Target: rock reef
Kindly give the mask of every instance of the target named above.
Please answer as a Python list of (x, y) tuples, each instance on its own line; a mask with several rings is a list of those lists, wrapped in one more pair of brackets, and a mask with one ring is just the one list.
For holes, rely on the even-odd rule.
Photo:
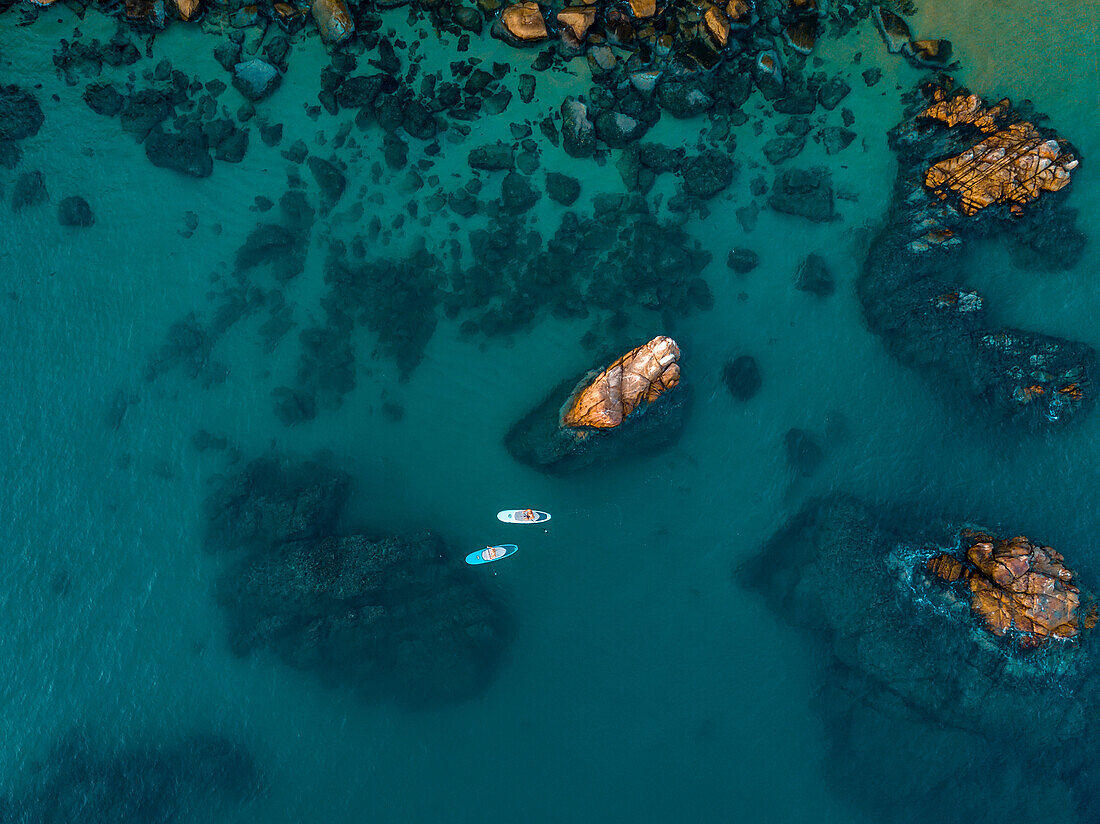
[[(811, 501), (770, 539), (756, 556), (737, 566), (736, 577), (741, 584), (761, 593), (778, 618), (810, 634), (821, 661), (816, 668), (816, 708), (823, 718), (829, 750), (822, 762), (828, 778), (840, 794), (876, 821), (988, 820), (988, 811), (1020, 820), (1041, 816), (1053, 797), (1068, 820), (1089, 820), (1100, 778), (1088, 766), (1095, 761), (1100, 724), (1088, 709), (1100, 696), (1091, 634), (1030, 649), (999, 641), (972, 617), (969, 597), (959, 597), (925, 566), (933, 556), (961, 552), (960, 529), (916, 510), (874, 507), (841, 494)], [(983, 780), (961, 783), (957, 776), (969, 774), (981, 764)]]
[(504, 443), (514, 458), (549, 472), (571, 471), (596, 462), (618, 457), (645, 455), (675, 439), (683, 424), (687, 393), (680, 380), (679, 347), (667, 336), (659, 336), (616, 359), (604, 369), (588, 373), (579, 380), (561, 385), (510, 430)]
[(240, 656), (261, 649), (269, 650), (290, 666), (312, 673), (327, 684), (347, 687), (367, 700), (383, 697), (412, 708), (463, 701), (481, 692), (490, 681), (510, 640), (510, 621), (503, 607), (440, 538), (426, 533), (404, 537), (380, 537), (339, 533), (337, 526), (347, 494), (348, 477), (324, 460), (295, 465), (284, 460), (261, 459), (219, 482), (208, 501), (208, 544), (232, 552), (230, 566), (217, 584), (217, 600), (226, 612), (232, 649)]
[(26, 784), (15, 794), (0, 798), (0, 820), (8, 824), (49, 824), (65, 822), (142, 822), (164, 824), (195, 820), (222, 820), (227, 806), (247, 799), (257, 788), (256, 768), (249, 753), (235, 742), (217, 735), (192, 735), (180, 741), (108, 747), (98, 745), (86, 731), (77, 729), (62, 737), (33, 772)]
[[(992, 235), (1005, 240), (1019, 265), (1042, 270), (1067, 269), (1079, 259), (1085, 238), (1075, 227), (1076, 214), (1062, 199), (1070, 173), (1079, 164), (1079, 154), (1064, 140), (1022, 118), (1006, 100), (992, 106), (946, 79), (923, 85), (909, 100), (909, 117), (890, 132), (890, 143), (899, 156), (899, 170), (887, 223), (872, 242), (856, 287), (866, 319), (896, 357), (928, 374), (940, 393), (964, 399), (995, 418), (1038, 427), (1066, 423), (1093, 404), (1096, 352), (1088, 345), (1043, 334), (996, 326), (985, 300), (966, 284), (970, 268), (984, 264), (973, 257), (977, 242)], [(990, 147), (994, 138), (1002, 148)]]

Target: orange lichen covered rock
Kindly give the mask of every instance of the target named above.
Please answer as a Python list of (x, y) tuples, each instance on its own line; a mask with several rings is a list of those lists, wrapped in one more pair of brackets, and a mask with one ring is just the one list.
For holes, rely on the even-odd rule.
[(1062, 555), (1051, 548), (1035, 545), (1022, 536), (1000, 541), (984, 533), (964, 529), (962, 536), (967, 566), (951, 555), (940, 555), (927, 561), (926, 567), (931, 573), (949, 582), (965, 580), (970, 591), (972, 611), (982, 618), (990, 632), (998, 636), (1010, 635), (1022, 650), (1040, 647), (1051, 638), (1069, 639), (1077, 636), (1081, 627), (1087, 628), (1095, 621), (1092, 610), (1082, 615), (1080, 589), (1073, 583), (1074, 573), (1064, 565)]
[(1078, 166), (1078, 160), (1060, 138), (1044, 137), (1032, 123), (1020, 120), (1012, 123), (1010, 104), (1005, 100), (988, 107), (978, 95), (958, 95), (949, 99), (943, 90), (938, 90), (922, 117), (939, 121), (951, 128), (961, 124), (971, 125), (987, 136), (962, 153), (935, 163), (925, 173), (924, 184), (944, 200), (952, 193), (960, 198), (960, 211), (969, 216), (994, 203), (1008, 204), (1013, 210), (1038, 197), (1042, 191), (1056, 191), (1069, 184), (1071, 171)]
[(575, 393), (560, 420), (563, 427), (589, 427), (603, 429), (616, 427), (636, 409), (655, 400), (662, 394), (678, 385), (680, 377), (679, 359), (680, 351), (675, 341), (665, 336), (659, 336), (622, 356), (598, 374), (582, 389)]
[(948, 582), (953, 582), (964, 576), (964, 569), (961, 563), (957, 559), (950, 555), (946, 554), (942, 554), (929, 559), (926, 563), (926, 568), (934, 575)]

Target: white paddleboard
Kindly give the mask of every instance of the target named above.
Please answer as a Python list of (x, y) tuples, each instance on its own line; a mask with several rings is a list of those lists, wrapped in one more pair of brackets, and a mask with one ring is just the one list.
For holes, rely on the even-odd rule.
[(535, 518), (531, 519), (524, 516), (525, 510), (505, 510), (497, 513), (498, 520), (507, 523), (527, 524), (544, 523), (551, 519), (551, 515), (545, 512), (533, 510)]

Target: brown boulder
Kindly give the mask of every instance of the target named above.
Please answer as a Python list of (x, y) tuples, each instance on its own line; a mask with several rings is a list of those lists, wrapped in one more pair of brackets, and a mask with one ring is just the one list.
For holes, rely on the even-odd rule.
[(705, 13), (704, 18), (704, 23), (708, 34), (713, 43), (720, 48), (725, 47), (729, 41), (730, 31), (730, 24), (728, 18), (718, 9), (714, 7), (709, 7)]
[(596, 17), (596, 6), (590, 5), (586, 6), (569, 6), (565, 8), (556, 15), (556, 20), (561, 31), (562, 39), (569, 45), (576, 46), (583, 42)]
[(351, 36), (354, 31), (354, 25), (349, 8), (343, 0), (314, 0), (310, 10), (323, 41), (327, 43), (339, 43)]
[(634, 17), (642, 19), (652, 17), (656, 14), (656, 0), (629, 0), (629, 4)]
[(200, 0), (174, 0), (175, 5), (179, 18), (184, 21), (190, 21), (195, 19), (198, 15), (201, 8), (201, 4)]
[(1090, 628), (1095, 622), (1095, 606), (1083, 611), (1080, 589), (1073, 583), (1074, 573), (1064, 565), (1062, 556), (1051, 548), (1032, 544), (1023, 536), (1006, 539), (996, 539), (987, 534), (965, 529), (961, 535), (961, 544), (965, 549), (965, 562), (946, 553), (931, 559), (924, 565), (931, 573), (948, 582), (964, 580), (970, 590), (972, 611), (982, 618), (987, 629), (996, 636), (1010, 636), (1020, 649), (1032, 649), (1047, 643), (1051, 638), (1068, 639), (1076, 637), (1082, 628)]
[(507, 7), (501, 13), (499, 21), (506, 39), (519, 43), (531, 43), (547, 39), (548, 33), (545, 22), (538, 4), (534, 2), (520, 2)]
[(680, 352), (676, 342), (665, 336), (659, 336), (622, 356), (598, 374), (582, 389), (574, 394), (561, 418), (561, 425), (567, 427), (587, 427), (604, 429), (616, 427), (639, 407), (653, 402), (662, 394), (678, 385), (680, 376), (679, 360)]

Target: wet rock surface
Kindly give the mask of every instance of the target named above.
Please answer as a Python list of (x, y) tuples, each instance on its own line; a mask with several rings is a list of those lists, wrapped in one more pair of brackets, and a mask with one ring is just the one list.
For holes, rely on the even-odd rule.
[(642, 456), (673, 441), (682, 427), (686, 402), (686, 389), (680, 385), (679, 348), (670, 338), (660, 336), (620, 357), (602, 370), (588, 373), (578, 381), (560, 385), (547, 399), (513, 427), (505, 437), (505, 445), (514, 458), (549, 472), (571, 471), (599, 461), (628, 456)]
[(347, 496), (347, 476), (324, 461), (299, 465), (276, 459), (263, 459), (219, 483), (208, 502), (209, 523), (208, 542), (236, 555), (217, 585), (217, 600), (226, 612), (232, 649), (241, 656), (265, 648), (291, 666), (314, 674), (327, 684), (348, 687), (367, 701), (382, 697), (410, 707), (432, 706), (466, 700), (483, 691), (499, 664), (510, 639), (509, 620), (504, 609), (462, 562), (462, 556), (431, 534), (383, 538), (335, 531)]
[(1080, 589), (1073, 583), (1074, 573), (1065, 566), (1063, 556), (1051, 548), (1032, 544), (1024, 536), (1001, 540), (980, 531), (964, 529), (960, 536), (961, 559), (951, 554), (940, 554), (926, 561), (926, 569), (949, 583), (961, 580), (971, 592), (971, 608), (994, 636), (1008, 636), (1022, 649), (1035, 649), (1055, 639), (1063, 640), (1077, 637), (1081, 629), (1094, 627), (1096, 620), (1095, 603), (1082, 608)]
[[(1040, 815), (1049, 791), (1063, 799), (1065, 812), (1085, 816), (1092, 807), (1092, 781), (1078, 773), (1096, 757), (1096, 723), (1086, 709), (1098, 698), (1091, 642), (1060, 641), (1037, 651), (1002, 645), (972, 619), (969, 598), (957, 596), (923, 566), (928, 559), (957, 544), (959, 529), (909, 510), (873, 508), (853, 498), (836, 495), (811, 501), (766, 543), (759, 554), (736, 568), (737, 581), (761, 593), (778, 618), (806, 632), (823, 654), (816, 670), (816, 709), (824, 721), (829, 751), (822, 765), (835, 788), (878, 822), (914, 822), (936, 816), (982, 818), (990, 807), (1024, 817)], [(977, 763), (985, 765), (986, 781), (963, 785), (956, 778)], [(1039, 773), (1020, 771), (1017, 766), (1042, 762), (1047, 768)], [(1076, 775), (1078, 779), (1051, 787), (1051, 775)], [(917, 744), (898, 748), (898, 739)]]
[[(1005, 101), (992, 109), (964, 90), (945, 84), (927, 84), (909, 98), (910, 116), (890, 133), (891, 146), (897, 151), (900, 165), (887, 224), (874, 240), (856, 286), (867, 320), (896, 357), (928, 374), (940, 386), (997, 418), (1038, 427), (1068, 422), (1092, 405), (1096, 352), (1088, 345), (1039, 333), (997, 326), (984, 301), (967, 288), (967, 268), (978, 264), (970, 250), (974, 243), (992, 235), (1005, 239), (1020, 260), (1040, 269), (1062, 269), (1079, 259), (1085, 239), (1075, 226), (1076, 212), (1063, 206), (1062, 191), (1035, 189), (1042, 193), (1024, 204), (1010, 197), (975, 211), (960, 198), (942, 198), (926, 186), (928, 170), (941, 158), (957, 157), (972, 149), (981, 130), (955, 118), (977, 119), (996, 132), (1019, 118)], [(1036, 165), (1047, 163), (1049, 145), (1064, 145), (1041, 131), (1031, 144)], [(1078, 154), (1066, 148), (1060, 157), (1078, 159)], [(1006, 168), (1017, 169), (1021, 161), (1014, 159)]]
[(562, 417), (562, 425), (568, 427), (589, 427), (604, 429), (619, 426), (633, 413), (658, 400), (660, 396), (676, 387), (680, 381), (679, 349), (675, 342), (662, 335), (627, 353), (600, 372), (585, 386), (576, 393)]

